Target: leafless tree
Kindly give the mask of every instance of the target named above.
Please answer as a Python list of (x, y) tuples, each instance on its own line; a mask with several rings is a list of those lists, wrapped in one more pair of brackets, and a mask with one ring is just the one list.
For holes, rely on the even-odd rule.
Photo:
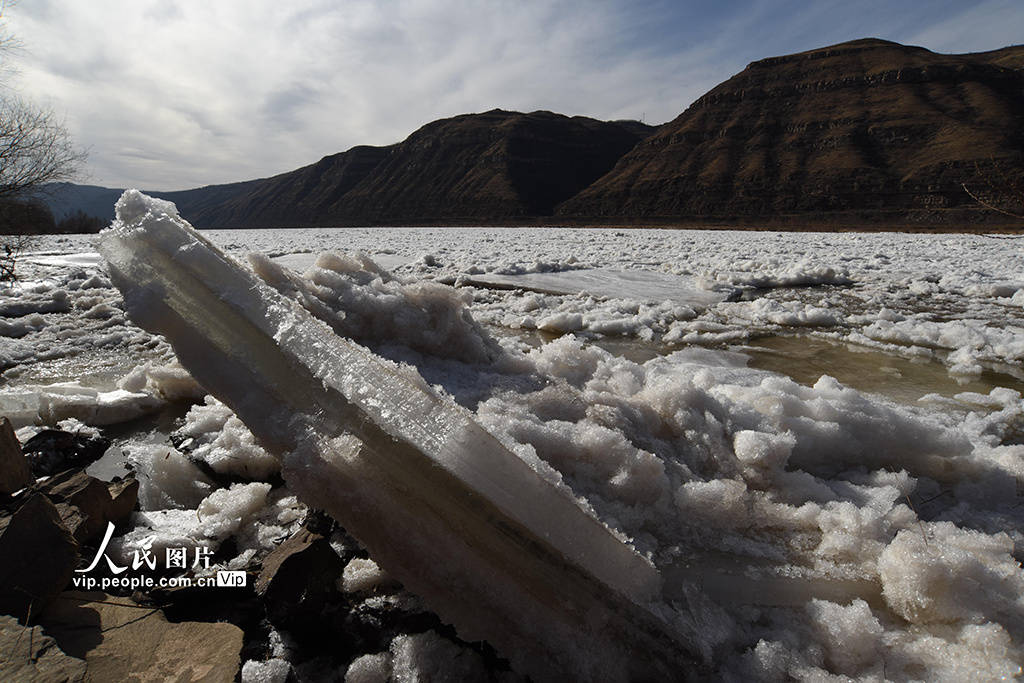
[(15, 266), (19, 255), (29, 247), (31, 243), (31, 238), (26, 235), (13, 235), (4, 237), (0, 246), (0, 283), (12, 281), (16, 280)]
[(46, 183), (70, 179), (84, 160), (84, 153), (75, 148), (65, 127), (52, 110), (38, 106), (19, 96), (5, 83), (11, 72), (11, 55), (20, 49), (20, 43), (11, 33), (7, 24), (7, 12), (14, 3), (12, 0), (0, 0), (0, 201), (25, 198)]
[[(5, 20), (7, 11), (13, 3), (9, 0), (0, 0), (0, 205), (8, 206), (34, 199), (36, 194), (45, 184), (71, 178), (85, 159), (84, 153), (75, 148), (65, 127), (52, 110), (38, 106), (19, 96), (4, 82), (10, 71), (10, 55), (19, 45), (9, 30)], [(24, 248), (24, 241), (11, 238), (0, 238), (0, 281), (13, 279), (15, 258), (18, 252)], [(0, 225), (0, 233), (17, 231)]]
[(64, 126), (57, 120), (52, 111), (35, 106), (16, 96), (0, 97), (0, 200), (20, 198), (47, 183), (67, 179), (74, 175), (85, 156), (75, 148)]

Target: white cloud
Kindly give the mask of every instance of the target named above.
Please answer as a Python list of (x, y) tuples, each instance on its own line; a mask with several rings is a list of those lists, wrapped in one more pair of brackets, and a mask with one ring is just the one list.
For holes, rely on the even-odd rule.
[[(474, 1), (470, 0), (296, 0), (288, 3), (266, 0), (162, 0), (126, 3), (115, 0), (27, 0), (10, 11), (11, 28), (26, 46), (17, 88), (65, 113), (75, 138), (90, 149), (91, 182), (113, 186), (134, 185), (152, 189), (174, 189), (259, 177), (286, 171), (357, 144), (391, 144), (435, 118), (498, 107), (521, 110), (547, 109), (602, 118), (644, 118), (656, 124), (673, 118), (701, 94), (754, 59), (868, 35), (919, 37), (954, 43), (941, 12), (923, 10), (923, 5), (953, 6), (948, 0), (931, 0), (898, 10), (897, 3), (863, 0), (870, 12), (836, 0), (773, 2), (754, 0), (680, 3), (657, 0)], [(985, 4), (1012, 7), (1001, 14), (999, 30), (1024, 32), (1019, 0), (997, 0)], [(984, 17), (975, 13), (975, 31), (984, 33)], [(882, 25), (892, 34), (869, 30)]]

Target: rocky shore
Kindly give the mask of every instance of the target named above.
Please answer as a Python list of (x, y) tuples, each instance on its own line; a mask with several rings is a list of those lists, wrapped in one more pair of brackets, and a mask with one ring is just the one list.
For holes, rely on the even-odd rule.
[[(249, 681), (517, 680), (487, 644), (459, 642), (453, 630), (380, 569), (331, 517), (303, 507), (289, 535), (267, 551), (250, 554), (243, 566), (233, 560), (231, 574), (245, 573), (244, 585), (221, 586), (199, 585), (199, 580), (214, 576), (238, 550), (229, 537), (209, 559), (209, 566), (166, 567), (162, 553), (153, 553), (155, 570), (144, 552), (138, 567), (109, 551), (138, 521), (141, 472), (105, 481), (85, 472), (112, 444), (96, 434), (45, 429), (21, 444), (7, 418), (0, 418), (0, 653), (0, 676), (3, 680), (74, 681), (140, 680)], [(229, 489), (233, 478), (220, 476), (217, 485)], [(105, 531), (112, 525), (113, 544)]]

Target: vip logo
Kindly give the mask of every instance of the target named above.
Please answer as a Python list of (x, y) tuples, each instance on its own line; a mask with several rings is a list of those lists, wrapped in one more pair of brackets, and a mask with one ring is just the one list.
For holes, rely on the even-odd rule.
[(217, 573), (217, 587), (244, 587), (246, 584), (247, 574), (243, 571), (218, 570)]

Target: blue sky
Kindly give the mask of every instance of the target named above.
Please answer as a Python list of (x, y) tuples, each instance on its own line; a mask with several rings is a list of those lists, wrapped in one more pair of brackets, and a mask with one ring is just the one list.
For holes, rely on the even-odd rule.
[(262, 177), (293, 169), (358, 144), (391, 144), (434, 119), (497, 107), (525, 111), (541, 109), (605, 119), (638, 118), (658, 124), (676, 117), (695, 99), (754, 60), (864, 37), (879, 37), (942, 52), (982, 51), (1024, 42), (1024, 0), (777, 0), (730, 0), (687, 2), (660, 0), (488, 0), (135, 0), (23, 0), (5, 10), (5, 19), (23, 47), (4, 59), (15, 62), (16, 72), (5, 76), (7, 86), (54, 110), (90, 156), (79, 182), (169, 190)]

